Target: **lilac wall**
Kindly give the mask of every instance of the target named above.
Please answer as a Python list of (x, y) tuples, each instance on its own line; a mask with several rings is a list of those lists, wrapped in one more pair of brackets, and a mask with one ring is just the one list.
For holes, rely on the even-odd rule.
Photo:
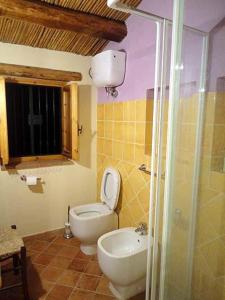
[[(156, 26), (154, 22), (136, 16), (132, 16), (127, 20), (128, 36), (120, 43), (109, 43), (105, 50), (110, 49), (118, 50), (123, 49), (127, 52), (127, 66), (125, 80), (122, 86), (118, 88), (119, 94), (115, 101), (123, 101), (139, 99), (146, 97), (146, 90), (154, 87), (155, 52)], [(208, 32), (224, 17), (225, 7), (225, 0), (217, 0), (213, 1), (209, 0), (185, 0), (185, 24)], [(187, 90), (190, 82), (195, 82), (195, 91), (192, 84), (192, 91), (185, 91), (185, 95), (192, 93), (197, 91), (200, 71), (201, 51), (202, 40), (200, 36), (186, 31), (184, 35), (182, 56), (183, 56), (184, 69), (182, 73), (182, 82), (187, 83)], [(211, 89), (215, 89), (215, 79), (218, 73), (221, 77), (225, 69), (225, 52), (224, 35), (218, 33), (218, 37), (215, 41), (213, 56), (212, 69), (210, 73), (210, 82)], [(139, 7), (140, 8), (153, 13), (167, 18), (172, 19), (173, 0), (143, 0)], [(107, 97), (104, 89), (99, 89), (98, 94), (98, 102), (108, 102), (113, 100), (111, 97)], [(220, 57), (220, 61), (218, 64), (218, 57)]]
[[(118, 88), (119, 94), (116, 100), (119, 101), (124, 101), (133, 99), (142, 98), (146, 96), (146, 90), (154, 86), (154, 75), (155, 53), (155, 49), (156, 27), (155, 23), (146, 20), (142, 18), (132, 16), (128, 19), (127, 23), (128, 33), (127, 37), (120, 43), (109, 43), (105, 50), (110, 49), (118, 50), (123, 49), (127, 52), (126, 73), (124, 82), (122, 86)], [(98, 102), (105, 102), (113, 100), (111, 97), (107, 97), (104, 89), (99, 89), (98, 98)]]
[[(217, 86), (218, 84), (218, 78), (223, 77), (225, 78), (225, 17), (223, 21), (223, 22), (220, 23), (218, 27), (213, 30), (210, 35), (209, 52), (209, 57), (208, 76), (208, 80), (209, 90), (212, 91), (218, 91), (225, 91), (225, 86), (221, 87)], [(223, 82), (225, 82), (224, 79)], [(225, 11), (224, 14), (225, 16)]]

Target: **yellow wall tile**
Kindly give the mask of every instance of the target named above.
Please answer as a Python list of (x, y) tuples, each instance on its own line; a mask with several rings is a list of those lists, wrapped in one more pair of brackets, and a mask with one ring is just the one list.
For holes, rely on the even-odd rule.
[(97, 138), (97, 153), (99, 154), (103, 153), (103, 139), (101, 138)]
[(114, 140), (123, 141), (124, 135), (124, 123), (122, 122), (114, 122), (113, 129), (113, 138)]
[(150, 191), (150, 187), (146, 185), (145, 184), (144, 188), (142, 188), (138, 194), (138, 198), (139, 202), (142, 207), (142, 209), (146, 212), (144, 213), (148, 213), (149, 209), (149, 205)]
[(114, 125), (113, 121), (106, 121), (105, 120), (104, 125), (105, 138), (110, 139), (111, 139), (113, 134), (112, 135), (113, 131), (113, 125)]
[(134, 143), (135, 137), (135, 123), (133, 122), (127, 122), (122, 124), (124, 124), (124, 141), (130, 143)]
[(212, 124), (214, 123), (215, 107), (215, 93), (207, 93), (206, 99), (205, 116), (205, 124)]
[(136, 103), (136, 121), (143, 122), (147, 121), (146, 120), (146, 100), (139, 100), (135, 101)]
[[(145, 142), (146, 122), (146, 100), (137, 100), (139, 101), (116, 102), (103, 105), (98, 109), (98, 165), (98, 179), (97, 184), (99, 193), (102, 173), (107, 166), (111, 165), (116, 167), (120, 172), (122, 181), (121, 186), (121, 192), (120, 203), (118, 206), (120, 218), (120, 226), (135, 226), (140, 220), (147, 221), (146, 207), (148, 206), (148, 203), (144, 204), (147, 197), (148, 189), (145, 190), (145, 198), (144, 195), (144, 191), (138, 196), (141, 197), (143, 195), (140, 202), (137, 195), (141, 190), (145, 188), (146, 183), (149, 183), (150, 177), (146, 178), (147, 175), (139, 171), (138, 167), (141, 163), (145, 163), (147, 158), (144, 146)], [(127, 206), (131, 201), (135, 201), (134, 203), (138, 210), (131, 215)], [(149, 101), (148, 113), (151, 114), (152, 110), (153, 101)], [(103, 123), (99, 118), (105, 118)], [(151, 121), (151, 116), (148, 117)], [(136, 125), (138, 128), (136, 131)], [(136, 139), (134, 137), (138, 135)], [(99, 137), (105, 137), (103, 139)]]
[(210, 175), (211, 175), (210, 178), (210, 187), (214, 190), (221, 192), (225, 192), (225, 174), (217, 172), (211, 172)]
[(97, 120), (104, 120), (104, 104), (98, 104), (97, 107)]
[(135, 199), (131, 201), (128, 205), (128, 209), (132, 219), (135, 224), (137, 222), (145, 215), (138, 201), (137, 202), (137, 198), (135, 198)]
[(134, 144), (132, 144), (124, 143), (123, 150), (123, 159), (126, 161), (133, 162), (134, 160)]
[(103, 151), (105, 155), (112, 156), (112, 141), (110, 140), (105, 139), (103, 143)]
[(118, 121), (123, 121), (123, 107), (124, 103), (122, 102), (114, 102), (114, 109), (113, 120)]
[(150, 155), (151, 155), (152, 147), (152, 123), (150, 122), (146, 122), (145, 125), (145, 154)]
[(104, 121), (98, 121), (97, 124), (97, 133), (98, 137), (104, 138), (104, 131), (105, 133), (104, 126)]
[(148, 122), (153, 122), (153, 112), (154, 100), (152, 99), (148, 99), (146, 102), (146, 117), (145, 121)]
[(127, 101), (125, 102), (124, 103), (123, 108), (123, 112), (124, 120), (126, 121), (130, 121), (135, 122), (136, 118), (136, 102), (134, 101)]
[(225, 93), (223, 93), (219, 92), (221, 93), (216, 93), (215, 98), (215, 118), (214, 122), (217, 124), (223, 124), (223, 126), (225, 122), (224, 118), (225, 112)]
[(201, 251), (207, 262), (215, 277), (218, 277), (225, 276), (225, 248), (224, 241), (221, 239), (217, 239), (206, 245), (201, 248)]
[(104, 111), (105, 119), (106, 120), (113, 120), (113, 103), (109, 103), (104, 105), (105, 109)]
[(145, 163), (145, 149), (144, 145), (135, 145), (135, 162), (137, 165), (141, 165), (141, 164)]
[(136, 123), (135, 139), (135, 143), (139, 144), (143, 144), (144, 146), (145, 142), (145, 126), (146, 126), (144, 122), (142, 123)]
[(123, 158), (123, 143), (121, 142), (114, 141), (113, 144), (113, 156), (115, 159), (122, 160)]
[(202, 209), (206, 214), (207, 216), (207, 221), (216, 233), (214, 236), (214, 239), (216, 236), (220, 236), (225, 235), (225, 217), (224, 219), (225, 213), (225, 195), (223, 194), (221, 194), (215, 198), (205, 205)]

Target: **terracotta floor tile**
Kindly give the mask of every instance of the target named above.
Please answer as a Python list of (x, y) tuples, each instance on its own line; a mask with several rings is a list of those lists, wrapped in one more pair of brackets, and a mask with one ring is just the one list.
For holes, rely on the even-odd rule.
[(65, 245), (70, 246), (71, 245), (70, 240), (71, 239), (66, 239), (62, 236), (58, 236), (53, 242), (53, 244), (61, 245), (62, 246), (64, 245), (67, 246)]
[(30, 250), (39, 251), (43, 251), (49, 246), (49, 242), (45, 241), (40, 241), (36, 240), (27, 248)]
[(60, 285), (55, 285), (46, 298), (46, 300), (54, 299), (57, 300), (64, 300), (68, 299), (72, 291), (72, 288), (70, 287), (68, 287)]
[(25, 238), (23, 238), (23, 241), (25, 246), (27, 250), (30, 249), (31, 245), (33, 244), (34, 240), (25, 240)]
[(94, 261), (89, 261), (88, 265), (85, 271), (85, 273), (88, 273), (89, 274), (101, 276), (103, 274), (99, 266), (98, 262)]
[(92, 275), (82, 274), (77, 284), (77, 287), (82, 289), (91, 291), (95, 291), (97, 287), (100, 280), (100, 277), (99, 277)]
[(145, 292), (142, 293), (137, 295), (129, 299), (132, 300), (145, 300)]
[(33, 289), (34, 287), (38, 286), (42, 286), (41, 273), (41, 272), (39, 273), (33, 269), (31, 271), (29, 268), (27, 276), (28, 284), (29, 288)]
[(117, 299), (111, 296), (104, 295), (100, 294), (95, 294), (94, 299), (95, 300), (108, 300)]
[(36, 282), (35, 284), (31, 285), (29, 285), (29, 293), (31, 300), (36, 300), (45, 299), (50, 290), (53, 288), (54, 284), (45, 280), (43, 280), (40, 284)]
[(47, 242), (51, 242), (56, 239), (57, 235), (53, 232), (45, 232), (47, 233), (43, 233), (36, 235), (36, 240), (47, 241)]
[(96, 290), (98, 292), (101, 294), (103, 294), (107, 295), (112, 296), (112, 294), (109, 288), (109, 280), (104, 276), (103, 275), (100, 279), (99, 283)]
[(23, 240), (25, 244), (32, 242), (36, 239), (34, 235), (30, 236), (27, 236), (23, 237)]
[(93, 300), (95, 295), (94, 293), (88, 291), (78, 290), (80, 289), (75, 289), (73, 293), (71, 295), (69, 300)]
[(72, 246), (78, 246), (79, 247), (80, 246), (80, 242), (77, 238), (73, 237), (74, 238), (69, 239), (69, 244)]
[(57, 267), (48, 266), (41, 274), (41, 278), (47, 280), (51, 282), (56, 282), (58, 278), (63, 274), (61, 273), (65, 270), (64, 269), (56, 268)]
[(48, 254), (55, 255), (59, 252), (62, 247), (62, 246), (54, 244), (50, 244), (45, 250), (45, 252), (44, 250), (45, 254)]
[(86, 270), (88, 263), (88, 261), (87, 260), (83, 260), (75, 258), (71, 263), (68, 268), (69, 269), (74, 270), (80, 272), (84, 272)]
[(40, 264), (43, 265), (47, 265), (52, 261), (55, 256), (47, 254), (42, 253), (34, 259), (34, 263)]
[(59, 256), (61, 256), (69, 258), (73, 258), (78, 254), (79, 250), (79, 248), (78, 247), (66, 246), (61, 246), (61, 247), (60, 251), (56, 254)]
[(76, 271), (70, 270), (65, 270), (58, 279), (57, 282), (57, 283), (62, 285), (74, 287), (77, 283), (81, 275), (82, 274)]
[(71, 264), (72, 261), (73, 260), (65, 257), (57, 256), (55, 256), (52, 260), (50, 264), (52, 266), (60, 268), (67, 269), (70, 264)]
[(46, 267), (46, 265), (42, 265), (34, 263), (33, 263), (31, 264), (30, 264), (28, 268), (28, 272), (29, 274), (32, 273), (36, 272), (36, 273), (40, 274)]
[(32, 250), (28, 250), (27, 253), (27, 257), (30, 261), (34, 261), (34, 260), (37, 256), (41, 254), (41, 252), (34, 251)]
[(59, 228), (61, 229), (57, 229), (53, 231), (57, 236), (63, 236), (65, 229), (66, 228)]
[(91, 260), (95, 261), (99, 261), (98, 260), (97, 254), (91, 256)]

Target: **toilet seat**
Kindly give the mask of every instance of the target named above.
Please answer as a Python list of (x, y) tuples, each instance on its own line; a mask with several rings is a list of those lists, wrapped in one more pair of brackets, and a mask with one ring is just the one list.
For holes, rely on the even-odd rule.
[(101, 201), (107, 205), (111, 210), (114, 210), (116, 208), (118, 201), (120, 189), (120, 175), (118, 171), (112, 168), (106, 168), (104, 172), (101, 185)]
[(86, 204), (74, 207), (70, 209), (69, 218), (72, 234), (81, 241), (80, 247), (81, 251), (87, 255), (91, 255), (96, 254), (97, 250), (97, 241), (99, 237), (107, 232), (109, 232), (118, 228), (118, 216), (114, 210), (116, 208), (119, 196), (120, 188), (120, 174), (115, 170), (111, 168), (107, 168), (103, 175), (101, 187), (100, 198), (101, 202)]
[(74, 218), (83, 219), (83, 220), (88, 219), (92, 219), (102, 216), (100, 215), (105, 215), (109, 214), (113, 212), (117, 205), (119, 196), (120, 188), (120, 175), (118, 171), (112, 168), (107, 168), (104, 172), (102, 179), (101, 188), (101, 202), (103, 203), (96, 203), (83, 205), (75, 207), (71, 209), (71, 214)]
[(78, 216), (82, 218), (90, 217), (94, 216), (93, 217), (100, 215), (100, 212), (98, 211), (87, 211), (85, 212), (81, 212), (77, 214)]
[(103, 215), (111, 214), (112, 212), (109, 208), (108, 206), (103, 203), (101, 203), (97, 202), (99, 203), (88, 204), (75, 207), (70, 210), (71, 215), (75, 218), (84, 220), (87, 219), (93, 219), (99, 217)]

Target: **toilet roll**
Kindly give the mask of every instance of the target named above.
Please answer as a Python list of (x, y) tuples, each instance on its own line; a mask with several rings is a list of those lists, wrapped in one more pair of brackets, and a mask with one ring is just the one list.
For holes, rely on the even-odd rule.
[(39, 179), (35, 176), (26, 176), (26, 185), (31, 186), (32, 185), (36, 185), (37, 183), (37, 179)]

